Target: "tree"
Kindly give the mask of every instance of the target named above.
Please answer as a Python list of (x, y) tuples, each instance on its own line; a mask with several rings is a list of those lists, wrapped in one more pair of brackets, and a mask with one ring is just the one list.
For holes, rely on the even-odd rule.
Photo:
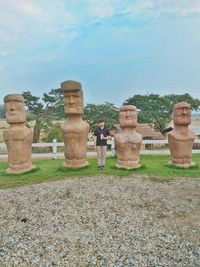
[(99, 119), (104, 119), (106, 123), (106, 127), (110, 128), (113, 124), (118, 123), (119, 110), (118, 108), (114, 106), (114, 104), (106, 102), (105, 104), (96, 105), (94, 104), (87, 104), (85, 108), (84, 109), (84, 114), (83, 119), (89, 122), (90, 126), (90, 130), (93, 131), (97, 126), (97, 124)]
[(64, 114), (64, 101), (63, 94), (60, 88), (56, 89), (51, 89), (51, 90), (48, 94), (44, 93), (42, 98), (46, 105), (46, 109), (50, 110), (52, 111), (52, 115), (51, 113), (53, 119), (56, 120), (62, 119), (65, 115)]
[(40, 97), (33, 96), (30, 91), (23, 92), (26, 107), (28, 108), (28, 114), (27, 119), (28, 121), (35, 120), (34, 130), (33, 141), (35, 143), (39, 141), (40, 135), (42, 129), (47, 130), (52, 127), (52, 120), (60, 118), (61, 114), (61, 109), (64, 105), (61, 91), (58, 87), (58, 89), (52, 89), (49, 93), (49, 94), (44, 93), (41, 101)]
[(48, 130), (48, 133), (45, 139), (46, 142), (52, 142), (53, 139), (57, 139), (57, 142), (63, 142), (63, 139), (62, 134), (60, 128), (60, 123), (55, 123), (50, 130), (49, 132)]
[(0, 104), (0, 116), (1, 120), (3, 118), (5, 118), (5, 112), (4, 105)]
[(193, 110), (197, 111), (200, 107), (200, 100), (195, 98), (194, 98), (188, 94), (178, 95), (173, 94), (169, 95), (161, 96), (157, 94), (151, 94), (149, 95), (134, 95), (134, 96), (127, 99), (124, 103), (124, 105), (128, 105), (130, 104), (135, 105), (139, 109), (138, 120), (139, 123), (147, 123), (151, 125), (157, 130), (158, 130), (162, 133), (165, 128), (166, 128), (168, 123), (171, 121), (171, 117), (173, 109), (173, 107), (175, 103), (184, 101), (189, 103), (191, 106), (192, 110)]

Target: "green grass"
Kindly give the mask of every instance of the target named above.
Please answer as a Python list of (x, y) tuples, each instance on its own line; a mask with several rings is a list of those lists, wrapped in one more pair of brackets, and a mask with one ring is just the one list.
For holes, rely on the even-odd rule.
[(38, 160), (33, 162), (36, 167), (36, 169), (28, 173), (19, 175), (11, 175), (4, 173), (9, 163), (5, 162), (0, 162), (0, 189), (21, 186), (29, 184), (33, 184), (50, 181), (54, 181), (62, 179), (72, 178), (79, 178), (87, 176), (104, 175), (112, 175), (120, 178), (125, 177), (137, 175), (143, 175), (148, 176), (151, 180), (160, 182), (165, 181), (169, 181), (177, 177), (187, 177), (191, 178), (200, 177), (200, 155), (195, 154), (197, 155), (193, 155), (193, 160), (197, 163), (197, 167), (188, 169), (183, 169), (167, 166), (170, 156), (150, 155), (142, 155), (141, 158), (142, 167), (140, 169), (132, 170), (128, 170), (118, 169), (115, 167), (116, 161), (116, 157), (111, 157), (107, 159), (106, 170), (97, 170), (97, 166), (96, 159), (94, 158), (89, 159), (90, 166), (80, 169), (76, 170), (72, 169), (66, 169), (62, 166), (63, 160)]

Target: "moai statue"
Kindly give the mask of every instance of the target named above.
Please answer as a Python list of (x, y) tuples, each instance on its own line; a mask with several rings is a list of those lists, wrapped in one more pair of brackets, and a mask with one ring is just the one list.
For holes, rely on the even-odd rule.
[(117, 157), (117, 162), (116, 166), (120, 168), (133, 169), (138, 168), (142, 165), (139, 162), (140, 157), (139, 154), (141, 146), (142, 140), (142, 135), (136, 132), (137, 120), (137, 109), (135, 106), (131, 105), (125, 105), (127, 106), (123, 106), (120, 108), (119, 121), (121, 131), (115, 135), (115, 141)]
[(168, 134), (168, 139), (169, 147), (172, 158), (172, 160), (168, 163), (179, 167), (186, 168), (193, 166), (196, 164), (192, 161), (192, 150), (195, 137), (195, 134), (188, 127), (191, 123), (191, 105), (185, 102), (180, 102), (176, 104), (175, 104), (173, 108), (173, 113), (172, 117), (174, 125), (174, 129), (170, 132)]
[(14, 174), (19, 174), (27, 172), (36, 167), (32, 165), (32, 146), (33, 134), (32, 130), (26, 127), (25, 124), (26, 119), (24, 99), (22, 95), (18, 94), (12, 94), (5, 96), (4, 100), (6, 113), (6, 121), (10, 124), (10, 128), (4, 131), (4, 139), (7, 147), (8, 153), (8, 158), (9, 166), (5, 173)]
[(67, 116), (67, 120), (61, 124), (61, 130), (65, 145), (65, 159), (64, 166), (68, 168), (80, 168), (88, 165), (87, 156), (87, 144), (89, 129), (89, 124), (83, 121), (82, 117), (83, 113), (83, 93), (81, 83), (74, 81), (65, 81), (61, 83), (61, 89), (64, 94), (64, 111)]

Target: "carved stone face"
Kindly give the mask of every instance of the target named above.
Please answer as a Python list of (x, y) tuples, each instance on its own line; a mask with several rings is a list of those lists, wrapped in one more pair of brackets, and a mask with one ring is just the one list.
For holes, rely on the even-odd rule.
[(25, 110), (25, 106), (23, 98), (21, 95), (9, 95), (4, 98), (4, 99), (6, 114), (6, 119), (9, 124), (16, 123), (24, 123), (26, 120)]
[(81, 90), (77, 91), (66, 91), (64, 94), (64, 101), (65, 113), (68, 114), (83, 114), (83, 94)]
[(119, 119), (120, 127), (136, 127), (137, 125), (137, 108), (135, 106), (131, 105), (126, 105), (128, 106), (123, 106), (120, 108), (120, 112)]
[(188, 103), (184, 102), (181, 102), (174, 105), (173, 114), (172, 118), (173, 118), (174, 125), (187, 125), (191, 124), (191, 107)]
[(65, 112), (67, 115), (74, 114), (83, 114), (83, 94), (82, 87), (81, 83), (80, 83), (76, 81), (68, 80), (61, 83), (61, 90), (63, 91), (64, 95), (64, 108)]

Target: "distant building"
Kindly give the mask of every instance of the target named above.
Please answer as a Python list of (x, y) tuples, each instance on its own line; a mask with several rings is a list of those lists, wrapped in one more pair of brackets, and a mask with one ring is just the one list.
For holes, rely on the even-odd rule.
[[(142, 135), (144, 140), (164, 140), (165, 138), (161, 133), (157, 131), (149, 125), (147, 124), (138, 124), (136, 128), (136, 131)], [(117, 125), (113, 125), (110, 130), (111, 136), (113, 136), (118, 132), (120, 131), (120, 127), (119, 124), (115, 124)]]
[(192, 126), (190, 127), (193, 132), (195, 133), (195, 137), (196, 139), (200, 139), (200, 127), (196, 126), (198, 127)]

